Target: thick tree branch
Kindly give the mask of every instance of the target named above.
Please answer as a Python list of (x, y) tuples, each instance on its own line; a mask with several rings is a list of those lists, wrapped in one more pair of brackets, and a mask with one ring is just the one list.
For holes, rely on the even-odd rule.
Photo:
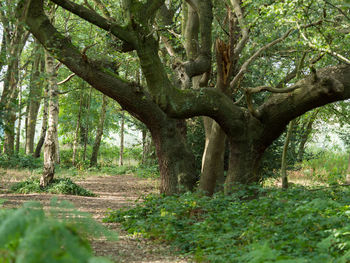
[(87, 8), (81, 5), (75, 3), (68, 0), (50, 0), (55, 3), (61, 7), (69, 11), (87, 21), (111, 33), (118, 38), (126, 42), (130, 43), (134, 43), (134, 38), (132, 32), (114, 22), (112, 22), (101, 16), (94, 11)]
[[(198, 14), (199, 22), (200, 43), (199, 48), (199, 53), (197, 57), (193, 60), (183, 63), (184, 68), (187, 75), (190, 79), (195, 76), (201, 75), (206, 72), (209, 72), (211, 67), (211, 52), (212, 42), (211, 27), (213, 18), (212, 9), (212, 4), (210, 0), (204, 0), (200, 1), (188, 1), (193, 3), (198, 9), (194, 8)], [(191, 6), (192, 7), (191, 3), (189, 3)]]
[(278, 137), (290, 120), (291, 120), (314, 108), (322, 106), (329, 103), (350, 98), (350, 65), (341, 65), (337, 66), (324, 68), (317, 71), (317, 78), (316, 83), (313, 76), (309, 76), (297, 82), (296, 84), (299, 88), (289, 93), (281, 94), (272, 94), (266, 102), (257, 109), (260, 121), (266, 126), (265, 136), (264, 137), (267, 144)]
[(240, 27), (241, 29), (242, 36), (241, 39), (236, 46), (234, 50), (234, 54), (237, 55), (239, 55), (242, 51), (246, 44), (249, 38), (249, 29), (245, 22), (242, 10), (240, 6), (240, 1), (238, 0), (231, 0), (231, 3), (233, 7), (235, 13)]

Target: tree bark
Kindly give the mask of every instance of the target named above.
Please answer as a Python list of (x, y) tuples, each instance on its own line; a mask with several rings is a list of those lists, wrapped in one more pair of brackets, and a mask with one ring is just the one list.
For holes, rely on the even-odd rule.
[(19, 104), (18, 115), (18, 119), (16, 135), (16, 154), (18, 154), (20, 149), (20, 137), (21, 129), (22, 111), (22, 89), (23, 88), (19, 87)]
[(45, 52), (46, 66), (46, 70), (48, 75), (49, 95), (50, 100), (49, 104), (48, 123), (48, 128), (45, 140), (44, 147), (44, 168), (43, 173), (40, 179), (40, 186), (44, 187), (51, 183), (54, 177), (55, 171), (55, 165), (57, 162), (57, 156), (58, 142), (57, 138), (58, 114), (59, 109), (58, 106), (58, 95), (57, 74), (54, 63), (54, 58), (47, 52)]
[(349, 184), (350, 184), (350, 153), (349, 153), (348, 168), (347, 168), (346, 183)]
[(42, 124), (40, 136), (39, 140), (37, 144), (33, 155), (35, 158), (39, 158), (40, 156), (41, 149), (44, 143), (46, 135), (48, 122), (48, 116), (49, 100), (49, 96), (48, 85), (46, 82), (44, 85), (44, 99), (42, 117)]
[(210, 196), (214, 193), (217, 181), (221, 177), (223, 177), (224, 171), (224, 159), (226, 135), (219, 125), (214, 121), (210, 120), (212, 119), (205, 118), (207, 122), (211, 122), (211, 126), (207, 125), (210, 131), (206, 131), (206, 140), (202, 163), (202, 171), (200, 180), (199, 185), (199, 190), (203, 191), (206, 195)]
[(146, 142), (147, 130), (144, 128), (142, 128), (142, 155), (141, 164), (143, 164), (143, 166), (146, 162)]
[(319, 111), (320, 110), (315, 110), (311, 115), (309, 119), (305, 129), (303, 132), (299, 146), (298, 153), (298, 161), (302, 161), (304, 156), (305, 148), (306, 143), (312, 131), (312, 127), (315, 120)]
[(195, 160), (193, 155), (183, 142), (181, 133), (176, 128), (177, 124), (175, 120), (164, 118), (162, 123), (158, 126), (149, 126), (156, 149), (161, 178), (160, 192), (167, 195), (171, 195), (179, 192), (188, 191), (193, 191), (196, 181), (197, 181), (195, 169)]
[(85, 163), (86, 157), (87, 147), (89, 136), (89, 129), (90, 113), (91, 101), (92, 91), (92, 87), (91, 85), (88, 100), (87, 111), (86, 120), (86, 124), (84, 136), (84, 141), (83, 156), (82, 158)]
[(124, 146), (124, 124), (125, 126), (124, 120), (125, 122), (124, 117), (124, 112), (121, 113), (121, 117), (120, 134), (120, 144), (119, 161), (119, 166), (123, 166), (123, 162)]
[(34, 150), (34, 142), (36, 126), (38, 113), (40, 107), (40, 103), (42, 94), (42, 83), (40, 79), (40, 62), (42, 61), (40, 44), (36, 40), (36, 46), (33, 53), (34, 55), (34, 60), (32, 64), (32, 72), (29, 87), (28, 103), (27, 108), (26, 129), (26, 133), (25, 154), (32, 154)]
[(287, 167), (287, 153), (290, 140), (293, 131), (293, 127), (295, 122), (294, 120), (289, 123), (285, 140), (282, 154), (281, 163), (281, 171), (282, 183), (282, 187), (283, 189), (287, 189), (288, 187), (288, 178), (286, 169)]
[(108, 104), (108, 100), (107, 96), (103, 95), (102, 96), (102, 104), (100, 113), (99, 122), (97, 129), (96, 135), (94, 143), (91, 157), (90, 162), (90, 166), (95, 166), (97, 163), (97, 159), (103, 133), (104, 123), (105, 121), (107, 108)]
[(76, 164), (76, 158), (78, 146), (79, 140), (79, 132), (81, 125), (81, 119), (83, 100), (83, 95), (81, 92), (80, 95), (79, 110), (76, 125), (76, 126), (73, 143), (72, 163), (73, 166), (77, 165)]

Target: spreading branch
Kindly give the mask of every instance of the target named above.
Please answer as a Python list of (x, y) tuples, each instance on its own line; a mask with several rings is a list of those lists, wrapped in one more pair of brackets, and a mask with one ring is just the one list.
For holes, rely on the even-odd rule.
[(115, 22), (110, 21), (100, 15), (94, 11), (83, 6), (68, 0), (51, 0), (51, 1), (70, 12), (91, 23), (99, 27), (104, 30), (112, 33), (113, 35), (122, 40), (129, 43), (133, 43), (134, 38), (132, 33), (125, 28), (119, 25)]
[[(61, 85), (69, 81), (75, 76), (77, 75), (74, 73), (73, 73), (70, 75), (65, 79), (57, 83), (57, 85)], [(61, 92), (60, 94), (62, 94)]]
[(302, 31), (300, 26), (298, 25), (297, 25), (299, 30), (302, 37), (306, 42), (309, 46), (311, 48), (319, 51), (324, 52), (334, 57), (344, 63), (350, 65), (350, 60), (345, 57), (342, 55), (334, 51), (329, 48), (326, 48), (318, 47), (310, 41)]
[(281, 42), (288, 37), (293, 30), (294, 29), (289, 29), (283, 36), (269, 43), (262, 47), (253, 54), (250, 58), (245, 61), (239, 71), (231, 82), (230, 85), (231, 89), (233, 89), (238, 83), (244, 75), (248, 69), (248, 67), (254, 60), (260, 56), (262, 52), (263, 52), (267, 49)]

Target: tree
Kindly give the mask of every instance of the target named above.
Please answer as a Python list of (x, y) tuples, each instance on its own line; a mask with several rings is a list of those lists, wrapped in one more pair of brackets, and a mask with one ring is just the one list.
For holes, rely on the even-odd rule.
[[(95, 88), (119, 102), (122, 107), (145, 124), (150, 131), (156, 147), (161, 176), (161, 191), (170, 194), (178, 191), (177, 181), (192, 190), (195, 182), (193, 156), (188, 150), (177, 125), (177, 120), (199, 116), (206, 116), (215, 120), (226, 134), (230, 150), (229, 167), (225, 190), (229, 193), (231, 184), (239, 183), (248, 184), (262, 180), (259, 171), (261, 158), (265, 150), (284, 130), (289, 121), (312, 109), (337, 100), (344, 100), (350, 97), (350, 85), (349, 81), (350, 69), (349, 60), (343, 55), (345, 42), (339, 42), (336, 49), (331, 49), (329, 42), (314, 45), (309, 36), (316, 36), (322, 24), (327, 22), (318, 20), (324, 9), (317, 7), (305, 10), (302, 4), (294, 1), (286, 1), (282, 7), (274, 4), (264, 4), (264, 1), (247, 1), (243, 10), (240, 2), (235, 0), (230, 1), (231, 7), (227, 9), (229, 25), (229, 42), (216, 41), (216, 88), (201, 87), (190, 89), (196, 77), (208, 76), (212, 68), (213, 3), (209, 0), (187, 0), (185, 6), (197, 14), (199, 47), (199, 52), (194, 58), (174, 63), (173, 74), (167, 74), (171, 70), (159, 55), (160, 45), (158, 36), (164, 31), (169, 32), (166, 28), (159, 28), (157, 11), (168, 7), (160, 0), (136, 1), (123, 1), (122, 9), (117, 9), (117, 3), (113, 3), (117, 15), (111, 19), (111, 13), (106, 6), (96, 4), (96, 9), (83, 6), (68, 0), (50, 0), (70, 12), (98, 27), (114, 38), (116, 46), (121, 51), (135, 51), (148, 87), (141, 86), (117, 76), (108, 58), (100, 58), (96, 61), (78, 48), (70, 39), (64, 36), (50, 23), (43, 10), (44, 0), (20, 0), (18, 7), (19, 15), (36, 38), (60, 61)], [(244, 80), (250, 68), (261, 57), (275, 61), (275, 66), (283, 58), (274, 56), (277, 43), (281, 44), (288, 38), (292, 39), (285, 47), (296, 46), (300, 48), (297, 43), (303, 42), (302, 50), (315, 50), (311, 54), (325, 53), (334, 58), (328, 67), (315, 70), (314, 65), (310, 67), (311, 74), (289, 87), (285, 85), (296, 76), (296, 72), (291, 72), (275, 85), (248, 86), (249, 82)], [(346, 21), (346, 15), (341, 7), (333, 8), (326, 3), (326, 12), (341, 16), (342, 23)], [(259, 104), (254, 101), (256, 93), (269, 92)], [(259, 42), (266, 42), (262, 47), (257, 47), (248, 41), (256, 38), (260, 36)], [(290, 57), (288, 66), (292, 65), (298, 55)], [(294, 19), (296, 25), (291, 27), (288, 19)], [(258, 7), (260, 14), (253, 13)], [(242, 104), (241, 95), (246, 101)], [(243, 15), (244, 9), (247, 15)]]
[(107, 108), (108, 102), (108, 98), (104, 95), (102, 95), (102, 102), (100, 114), (99, 119), (99, 123), (97, 128), (96, 137), (94, 142), (93, 149), (90, 161), (90, 166), (94, 166), (97, 164), (97, 160), (99, 149), (100, 146), (103, 133), (104, 126), (106, 115)]
[(34, 142), (37, 119), (38, 114), (40, 106), (41, 98), (42, 94), (43, 78), (39, 75), (43, 73), (44, 69), (45, 59), (44, 61), (40, 44), (35, 41), (33, 52), (34, 58), (32, 64), (32, 70), (30, 79), (28, 101), (27, 106), (26, 129), (26, 137), (25, 150), (26, 154), (33, 154), (34, 150)]
[(6, 63), (7, 67), (6, 75), (4, 80), (3, 91), (0, 98), (0, 111), (3, 115), (5, 131), (3, 153), (10, 155), (14, 154), (15, 132), (16, 111), (17, 109), (19, 88), (18, 87), (19, 75), (20, 59), (23, 49), (30, 33), (25, 30), (23, 23), (14, 19), (15, 16), (14, 11), (15, 7), (8, 2), (4, 3), (0, 2), (0, 19), (3, 27), (2, 54), (2, 60), (1, 67)]

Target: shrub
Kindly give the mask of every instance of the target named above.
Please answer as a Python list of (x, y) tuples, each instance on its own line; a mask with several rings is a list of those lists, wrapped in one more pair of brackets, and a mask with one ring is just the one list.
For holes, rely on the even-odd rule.
[(45, 187), (44, 188), (40, 187), (40, 183), (39, 179), (32, 178), (27, 180), (23, 182), (19, 182), (12, 185), (10, 191), (12, 192), (25, 194), (32, 193), (40, 193), (45, 192), (55, 194), (80, 195), (78, 196), (97, 196), (90, 191), (83, 188), (74, 183), (70, 178), (64, 178), (54, 179), (51, 184)]
[[(138, 234), (168, 242), (179, 248), (182, 253), (191, 253), (197, 262), (251, 262), (348, 262), (350, 258), (350, 237), (349, 233), (350, 217), (350, 190), (346, 188), (334, 188), (312, 191), (298, 186), (286, 191), (278, 189), (268, 189), (257, 187), (241, 190), (230, 196), (219, 194), (211, 198), (189, 193), (178, 196), (160, 196), (152, 195), (145, 198), (144, 202), (129, 210), (123, 209), (108, 213), (106, 221), (115, 222), (121, 222), (123, 227), (131, 234)], [(252, 198), (252, 194), (259, 195)]]
[(29, 155), (22, 154), (18, 154), (18, 155), (9, 156), (5, 155), (0, 155), (0, 167), (7, 168), (21, 168), (36, 169), (42, 167), (42, 160), (38, 158), (34, 158), (33, 156)]
[(135, 175), (141, 178), (159, 178), (160, 176), (159, 169), (158, 165), (140, 165), (134, 170)]

